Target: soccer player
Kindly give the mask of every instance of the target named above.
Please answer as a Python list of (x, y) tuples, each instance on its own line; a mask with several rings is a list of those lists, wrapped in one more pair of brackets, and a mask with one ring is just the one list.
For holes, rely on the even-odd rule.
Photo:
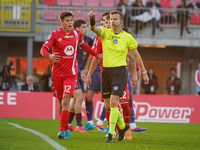
[[(88, 88), (86, 92), (85, 99), (86, 104), (86, 108), (87, 120), (88, 120), (84, 127), (84, 128), (86, 131), (94, 129), (95, 127), (94, 125), (92, 115), (93, 117), (93, 104), (92, 99), (95, 93), (99, 93), (101, 90), (101, 78), (100, 80), (101, 72), (100, 65), (98, 64), (95, 69), (91, 77), (92, 79), (91, 85)], [(102, 17), (103, 17), (103, 26), (107, 28), (110, 28), (109, 19), (106, 19), (106, 16), (109, 15), (109, 12), (105, 12), (107, 13), (104, 13)], [(95, 37), (94, 43), (92, 47), (93, 51), (96, 51), (96, 46), (98, 43), (100, 39), (97, 35), (97, 37)], [(99, 130), (104, 130), (103, 125), (98, 126), (97, 124), (96, 127)], [(101, 115), (104, 120), (105, 112), (105, 107), (103, 107), (103, 110)], [(93, 59), (92, 55), (91, 58), (92, 59)]]
[[(70, 138), (70, 132), (68, 129), (68, 120), (70, 112), (69, 113), (70, 107), (70, 100), (73, 95), (73, 93), (75, 89), (78, 71), (77, 62), (76, 63), (77, 53), (77, 49), (78, 45), (84, 50), (89, 53), (95, 56), (97, 56), (95, 52), (93, 52), (89, 46), (83, 41), (82, 36), (80, 31), (73, 29), (73, 16), (71, 12), (64, 12), (60, 14), (60, 22), (62, 26), (62, 27), (58, 29), (51, 32), (46, 41), (43, 45), (40, 52), (43, 56), (51, 60), (52, 62), (52, 78), (51, 76), (52, 84), (52, 92), (54, 97), (58, 98), (59, 103), (60, 123), (60, 128), (57, 137), (59, 139)], [(52, 54), (51, 54), (47, 51), (51, 49), (52, 46)]]
[[(123, 15), (118, 11), (114, 11), (110, 12), (110, 19), (111, 29), (107, 29), (102, 27), (98, 28), (95, 24), (95, 14), (91, 6), (91, 11), (87, 14), (90, 18), (90, 29), (94, 32), (100, 37), (102, 41), (103, 51), (103, 60), (102, 83), (102, 94), (105, 101), (105, 105), (109, 103), (110, 105), (110, 120), (109, 118), (110, 127), (108, 137), (105, 142), (113, 142), (113, 136), (116, 124), (117, 123), (119, 127), (119, 134), (118, 139), (119, 141), (123, 140), (125, 132), (129, 129), (129, 125), (124, 123), (121, 117), (121, 115), (118, 109), (119, 97), (121, 97), (126, 87), (127, 81), (127, 72), (125, 66), (127, 65), (126, 61), (126, 57), (129, 49), (131, 50), (138, 64), (141, 69), (143, 76), (144, 81), (147, 85), (149, 81), (143, 62), (140, 55), (137, 50), (137, 43), (133, 37), (128, 33), (123, 31), (121, 27), (123, 20)], [(135, 79), (132, 75), (133, 83), (135, 83)], [(106, 109), (109, 110), (109, 108)]]
[[(88, 53), (84, 51), (78, 46), (77, 52), (78, 68), (78, 76), (77, 81), (76, 88), (74, 92), (74, 96), (70, 106), (70, 114), (68, 122), (70, 131), (73, 131), (85, 133), (87, 131), (83, 128), (82, 123), (82, 114), (81, 114), (83, 98), (84, 88), (84, 82), (81, 77), (81, 73), (86, 75), (90, 61), (89, 57), (88, 59), (89, 54)], [(87, 33), (87, 25), (85, 21), (80, 19), (74, 22), (74, 29), (76, 29), (80, 31), (82, 35), (84, 42), (88, 43), (89, 46), (92, 47), (93, 40), (88, 36), (86, 35)], [(77, 126), (75, 131), (72, 123), (74, 116), (76, 116), (76, 120)]]

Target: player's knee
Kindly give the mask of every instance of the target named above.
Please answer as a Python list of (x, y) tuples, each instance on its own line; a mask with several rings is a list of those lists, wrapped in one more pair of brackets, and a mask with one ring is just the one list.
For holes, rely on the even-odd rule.
[(70, 112), (74, 112), (74, 107), (70, 107)]
[(92, 101), (92, 96), (88, 95), (86, 95), (85, 98), (86, 101)]
[(110, 102), (110, 106), (113, 107), (118, 107), (118, 102), (115, 100), (111, 100)]
[(80, 111), (81, 111), (82, 107), (81, 105), (76, 104), (74, 108), (74, 109), (76, 113)]

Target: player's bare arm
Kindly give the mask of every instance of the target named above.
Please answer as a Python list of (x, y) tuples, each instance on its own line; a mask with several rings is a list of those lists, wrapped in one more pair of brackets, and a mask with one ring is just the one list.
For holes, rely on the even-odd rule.
[(91, 76), (96, 68), (99, 60), (99, 58), (95, 57), (94, 57), (91, 62), (89, 72), (88, 70), (87, 80), (86, 80), (88, 88), (90, 88), (91, 82)]
[(136, 87), (138, 82), (137, 70), (136, 69), (136, 64), (135, 60), (131, 51), (127, 53), (129, 54), (127, 55), (129, 58), (129, 69), (128, 67), (131, 78), (131, 82), (134, 87)]
[(147, 74), (147, 72), (145, 68), (141, 57), (139, 53), (138, 52), (137, 48), (132, 50), (131, 50), (135, 59), (141, 70), (144, 82), (144, 84), (149, 84), (149, 78)]
[(102, 34), (101, 33), (101, 29), (95, 25), (95, 14), (93, 10), (93, 7), (91, 7), (91, 10), (88, 14), (89, 19), (90, 17), (90, 23), (89, 27), (90, 25), (90, 30), (94, 32), (98, 35)]
[(91, 58), (89, 57), (88, 57), (83, 70), (81, 72), (81, 77), (83, 81), (86, 81), (88, 72), (89, 66), (91, 62)]

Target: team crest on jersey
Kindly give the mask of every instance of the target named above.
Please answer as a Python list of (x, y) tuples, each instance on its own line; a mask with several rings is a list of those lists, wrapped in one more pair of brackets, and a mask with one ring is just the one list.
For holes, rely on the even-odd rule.
[(115, 39), (114, 41), (113, 39), (113, 43), (116, 44), (119, 42)]
[(51, 40), (50, 39), (52, 35), (50, 34), (47, 38), (47, 40)]
[(65, 35), (64, 38), (73, 38), (75, 36), (71, 36)]
[(113, 88), (115, 92), (116, 91), (118, 90), (118, 86), (114, 86)]
[(59, 38), (58, 41), (61, 41), (62, 39), (63, 38)]
[(86, 55), (88, 53), (84, 51), (83, 50), (83, 54)]
[(68, 45), (64, 50), (65, 54), (68, 55), (72, 55), (74, 52), (74, 47), (70, 45)]

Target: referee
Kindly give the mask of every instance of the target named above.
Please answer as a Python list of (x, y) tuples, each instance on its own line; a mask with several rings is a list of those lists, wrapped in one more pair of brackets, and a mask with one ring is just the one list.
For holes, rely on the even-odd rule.
[(140, 55), (137, 50), (138, 45), (136, 40), (132, 36), (132, 35), (122, 30), (121, 25), (122, 27), (123, 21), (123, 17), (122, 13), (118, 11), (114, 11), (110, 12), (110, 19), (111, 29), (107, 29), (103, 27), (99, 28), (95, 24), (95, 14), (91, 6), (91, 11), (87, 14), (90, 18), (90, 29), (94, 32), (102, 39), (103, 59), (102, 84), (102, 95), (105, 100), (105, 105), (110, 101), (110, 116), (109, 120), (110, 126), (108, 137), (105, 142), (113, 142), (113, 136), (116, 124), (117, 123), (119, 127), (119, 131), (118, 142), (125, 138), (124, 137), (125, 132), (129, 129), (129, 125), (124, 123), (121, 117), (121, 115), (118, 109), (119, 98), (121, 97), (126, 87), (127, 81), (127, 74), (126, 65), (127, 67), (126, 59), (128, 50), (131, 50), (142, 72), (144, 83), (147, 84), (149, 83), (149, 79)]

